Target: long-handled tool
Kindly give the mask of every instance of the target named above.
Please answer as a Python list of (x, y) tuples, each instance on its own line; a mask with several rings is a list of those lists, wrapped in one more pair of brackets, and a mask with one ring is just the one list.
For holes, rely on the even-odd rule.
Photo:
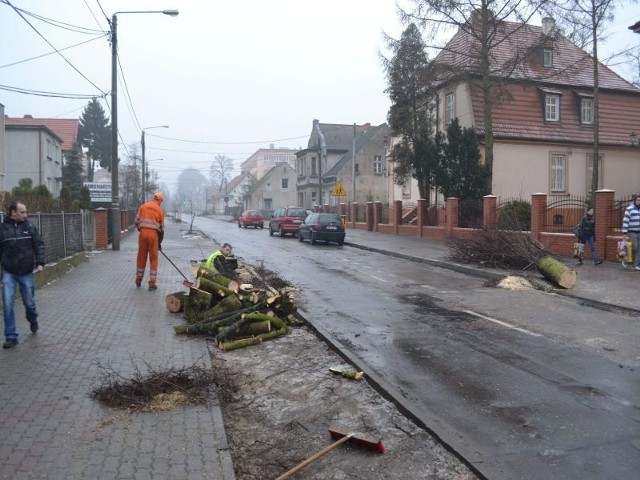
[(190, 288), (193, 284), (181, 271), (174, 263), (164, 252), (164, 251), (160, 250), (160, 252), (169, 262), (180, 274), (184, 279), (182, 283), (186, 288)]
[(332, 439), (339, 439), (300, 463), (277, 478), (276, 480), (284, 480), (323, 456), (344, 443), (349, 442), (378, 453), (384, 453), (384, 446), (382, 440), (374, 440), (357, 436), (355, 433), (347, 433), (334, 429), (328, 429)]

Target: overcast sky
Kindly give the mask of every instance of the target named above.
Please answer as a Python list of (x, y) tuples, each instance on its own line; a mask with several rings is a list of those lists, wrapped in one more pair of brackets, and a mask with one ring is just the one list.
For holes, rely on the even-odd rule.
[[(325, 123), (384, 123), (389, 106), (385, 77), (378, 53), (384, 49), (383, 31), (397, 39), (402, 31), (393, 0), (324, 0), (317, 2), (298, 0), (155, 0), (9, 0), (13, 6), (59, 22), (57, 27), (27, 15), (23, 20), (10, 6), (0, 2), (0, 85), (60, 94), (107, 95), (102, 105), (110, 119), (111, 51), (106, 34), (112, 13), (139, 10), (179, 9), (179, 17), (156, 14), (118, 13), (118, 40), (119, 54), (118, 117), (121, 159), (140, 147), (141, 128), (168, 124), (171, 128), (146, 130), (146, 156), (163, 181), (172, 189), (182, 168), (195, 167), (207, 176), (212, 157), (221, 153), (233, 159), (236, 174), (241, 163), (259, 148), (280, 147), (305, 148), (314, 117)], [(9, 116), (16, 117), (79, 118), (88, 99), (64, 99), (14, 93), (0, 89), (0, 100)], [(612, 27), (617, 36), (603, 50), (639, 44), (640, 37), (626, 28), (640, 19), (637, 5), (621, 11)], [(51, 52), (53, 46), (62, 52), (24, 61)], [(616, 71), (631, 80), (629, 69)]]

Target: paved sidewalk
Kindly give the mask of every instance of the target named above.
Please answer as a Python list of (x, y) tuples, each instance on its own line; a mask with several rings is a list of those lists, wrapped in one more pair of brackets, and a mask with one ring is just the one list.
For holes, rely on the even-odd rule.
[[(137, 236), (136, 232), (121, 241), (121, 251), (92, 252), (88, 260), (63, 277), (37, 291), (36, 300), (40, 315), (40, 330), (35, 336), (30, 333), (21, 304), (16, 304), (20, 343), (17, 348), (0, 351), (0, 478), (16, 480), (121, 479), (205, 479), (230, 480), (235, 477), (217, 397), (210, 405), (182, 407), (166, 412), (132, 414), (104, 407), (89, 397), (92, 389), (100, 385), (104, 372), (100, 365), (129, 378), (136, 368), (144, 373), (149, 365), (157, 369), (196, 365), (211, 367), (207, 343), (201, 339), (175, 335), (172, 326), (183, 322), (182, 317), (175, 317), (166, 310), (164, 299), (166, 294), (184, 289), (181, 275), (161, 256), (157, 292), (148, 292), (145, 281), (142, 288), (136, 289), (134, 283)], [(182, 237), (186, 225), (169, 223), (163, 246), (165, 253), (189, 276), (188, 261), (213, 250), (214, 244), (208, 239)]]
[[(576, 266), (576, 260), (572, 258), (563, 258), (565, 264), (574, 267), (578, 273), (576, 285), (570, 290), (557, 289), (557, 293), (573, 297), (597, 306), (614, 307), (633, 312), (640, 312), (640, 294), (638, 290), (638, 282), (640, 282), (640, 272), (629, 268), (623, 269), (621, 264), (607, 261), (596, 267), (591, 260), (585, 260), (583, 266)], [(449, 251), (445, 242), (436, 240), (371, 232), (361, 230), (347, 229), (345, 244), (350, 246), (387, 254), (457, 270), (469, 274), (490, 277), (503, 277), (509, 273), (502, 270), (483, 268), (470, 264), (461, 264), (449, 258)]]

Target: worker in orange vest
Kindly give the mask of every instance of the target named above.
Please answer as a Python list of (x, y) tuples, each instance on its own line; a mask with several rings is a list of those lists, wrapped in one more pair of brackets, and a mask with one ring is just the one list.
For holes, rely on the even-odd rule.
[(156, 284), (158, 265), (158, 253), (161, 249), (161, 245), (164, 234), (164, 222), (165, 216), (161, 206), (164, 198), (162, 193), (158, 192), (154, 194), (152, 200), (143, 204), (139, 209), (136, 217), (135, 224), (139, 232), (136, 276), (135, 281), (136, 286), (140, 287), (143, 279), (148, 255), (150, 263), (149, 291), (154, 291), (158, 288)]

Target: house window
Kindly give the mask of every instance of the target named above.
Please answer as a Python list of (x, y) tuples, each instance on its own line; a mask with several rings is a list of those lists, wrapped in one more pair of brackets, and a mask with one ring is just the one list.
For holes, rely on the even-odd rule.
[(551, 192), (564, 192), (566, 189), (566, 155), (552, 155), (551, 158), (550, 171), (550, 175), (551, 183), (550, 188)]
[(455, 117), (455, 93), (448, 93), (445, 97), (445, 126), (451, 123)]
[[(587, 155), (587, 175), (586, 180), (587, 184), (586, 187), (586, 191), (590, 193), (592, 192), (591, 186), (593, 174), (593, 155)], [(601, 189), (604, 184), (603, 179), (603, 160), (602, 156), (599, 156), (598, 163), (598, 180), (597, 189)]]
[(409, 180), (405, 180), (402, 185), (402, 196), (405, 197), (410, 197), (411, 193), (410, 182)]
[(317, 175), (317, 170), (316, 157), (311, 157), (311, 175)]
[(552, 94), (545, 94), (545, 121), (551, 121), (556, 122), (560, 120), (560, 95)]
[(373, 164), (374, 168), (374, 174), (381, 174), (382, 172), (382, 156), (378, 155), (375, 155)]
[(281, 186), (283, 191), (287, 191), (288, 189), (288, 178), (282, 178), (281, 181)]
[(356, 174), (359, 173), (359, 165), (357, 162), (355, 165), (355, 169), (354, 169)]
[(553, 67), (553, 62), (554, 58), (552, 49), (543, 49), (543, 66), (546, 67)]
[(581, 123), (590, 125), (594, 123), (594, 100), (591, 98), (582, 98), (581, 103)]
[(316, 203), (317, 193), (316, 191), (312, 191), (311, 194), (311, 199), (312, 205), (315, 205)]
[(47, 139), (46, 142), (47, 159), (52, 160), (53, 158), (54, 153), (53, 144), (51, 140)]
[(271, 198), (266, 198), (263, 200), (264, 204), (264, 209), (267, 210), (272, 210), (272, 205), (273, 203)]

